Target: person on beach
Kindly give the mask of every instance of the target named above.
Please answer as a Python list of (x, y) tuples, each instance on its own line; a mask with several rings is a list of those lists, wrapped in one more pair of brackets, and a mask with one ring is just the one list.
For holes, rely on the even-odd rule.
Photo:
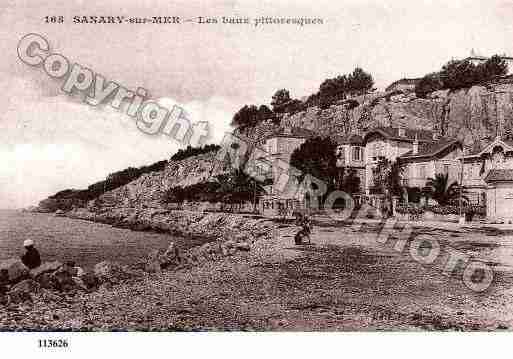
[(34, 246), (34, 241), (29, 239), (25, 240), (23, 244), (26, 250), (26, 253), (21, 257), (21, 261), (30, 269), (38, 268), (41, 264), (40, 254)]
[(303, 244), (303, 239), (308, 239), (308, 243), (312, 242), (311, 241), (310, 237), (312, 225), (310, 219), (307, 214), (302, 214), (300, 213), (296, 218), (296, 224), (301, 227), (301, 229), (296, 235), (294, 239), (295, 240), (295, 244)]

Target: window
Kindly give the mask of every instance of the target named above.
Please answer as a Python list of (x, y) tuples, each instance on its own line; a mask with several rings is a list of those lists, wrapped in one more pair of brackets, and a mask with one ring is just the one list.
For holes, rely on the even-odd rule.
[(354, 146), (352, 152), (353, 152), (352, 159), (355, 161), (360, 161), (361, 159), (361, 151), (360, 147), (356, 146)]
[(378, 141), (374, 143), (373, 148), (373, 157), (378, 158), (384, 156), (384, 143), (379, 141)]
[(426, 178), (426, 165), (420, 165), (419, 170), (419, 177), (422, 178)]
[(267, 152), (270, 154), (276, 154), (278, 151), (278, 138), (272, 138), (267, 141)]

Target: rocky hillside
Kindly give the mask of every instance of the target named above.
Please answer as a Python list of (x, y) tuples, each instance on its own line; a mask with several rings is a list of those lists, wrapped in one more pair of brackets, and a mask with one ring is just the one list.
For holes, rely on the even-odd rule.
[[(324, 110), (317, 107), (312, 107), (298, 113), (282, 115), (280, 126), (294, 126), (307, 128), (317, 132), (322, 135), (356, 132), (362, 133), (374, 127), (381, 126), (403, 126), (433, 130), (441, 135), (460, 138), (468, 148), (480, 147), (488, 140), (495, 137), (498, 127), (506, 130), (513, 128), (513, 81), (507, 80), (502, 83), (486, 84), (452, 92), (448, 90), (433, 92), (427, 99), (417, 98), (413, 92), (376, 93), (353, 98), (358, 102), (358, 106), (349, 106), (350, 101), (342, 101)], [(240, 132), (245, 136), (262, 139), (278, 126), (269, 121), (261, 124), (254, 128), (244, 129)]]
[(223, 164), (215, 160), (215, 152), (210, 152), (178, 161), (169, 161), (163, 171), (157, 171), (145, 174), (124, 186), (118, 188), (99, 197), (98, 201), (91, 201), (89, 206), (98, 205), (102, 207), (137, 207), (141, 206), (158, 207), (164, 193), (168, 189), (175, 186), (186, 186), (205, 181), (218, 175), (224, 172)]

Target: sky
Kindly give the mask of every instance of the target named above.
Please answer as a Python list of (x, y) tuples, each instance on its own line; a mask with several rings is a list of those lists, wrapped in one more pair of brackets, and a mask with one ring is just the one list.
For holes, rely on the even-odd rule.
[[(167, 159), (179, 148), (179, 144), (164, 136), (149, 136), (139, 131), (132, 118), (107, 106), (96, 108), (83, 103), (77, 95), (70, 96), (59, 90), (63, 82), (52, 79), (39, 67), (31, 67), (19, 61), (16, 50), (19, 40), (28, 33), (41, 33), (49, 42), (52, 50), (130, 89), (142, 87), (148, 90), (152, 98), (163, 104), (178, 104), (186, 110), (192, 121), (209, 121), (213, 142), (218, 142), (227, 131), (233, 114), (245, 104), (268, 104), (276, 89), (287, 88), (295, 99), (314, 93), (324, 79), (347, 73), (359, 66), (372, 74), (379, 89), (396, 80), (405, 77), (417, 77), (439, 69), (447, 60), (468, 56), (472, 48), (484, 56), (502, 52), (513, 56), (513, 3), (504, 1), (323, 1), (154, 1), (148, 0), (80, 1), (61, 0), (53, 1), (2, 0), (0, 4), (0, 50), (3, 56), (0, 62), (0, 105), (3, 110), (0, 114), (0, 208), (17, 208), (29, 206), (60, 190), (68, 188), (84, 188), (114, 171)], [(185, 19), (201, 17), (317, 17), (323, 19), (323, 25), (270, 25), (264, 26), (185, 23), (178, 25), (74, 24), (71, 17), (86, 15), (141, 16), (179, 16)], [(45, 15), (63, 15), (65, 24), (45, 24)]]

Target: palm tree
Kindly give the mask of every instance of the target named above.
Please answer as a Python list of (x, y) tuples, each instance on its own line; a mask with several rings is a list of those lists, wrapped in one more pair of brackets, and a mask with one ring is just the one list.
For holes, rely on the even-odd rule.
[(437, 201), (441, 205), (446, 205), (451, 202), (458, 199), (459, 195), (459, 184), (455, 181), (449, 184), (448, 174), (439, 174), (441, 173), (435, 175), (435, 178), (429, 178), (426, 184), (426, 187), (431, 189), (431, 197)]
[[(241, 205), (244, 202), (252, 201), (265, 192), (265, 190), (260, 182), (257, 181), (240, 169), (236, 169), (229, 174), (223, 174), (216, 177), (220, 185), (219, 191), (223, 196), (223, 200), (228, 203)], [(256, 200), (254, 203), (254, 209), (256, 209)]]

